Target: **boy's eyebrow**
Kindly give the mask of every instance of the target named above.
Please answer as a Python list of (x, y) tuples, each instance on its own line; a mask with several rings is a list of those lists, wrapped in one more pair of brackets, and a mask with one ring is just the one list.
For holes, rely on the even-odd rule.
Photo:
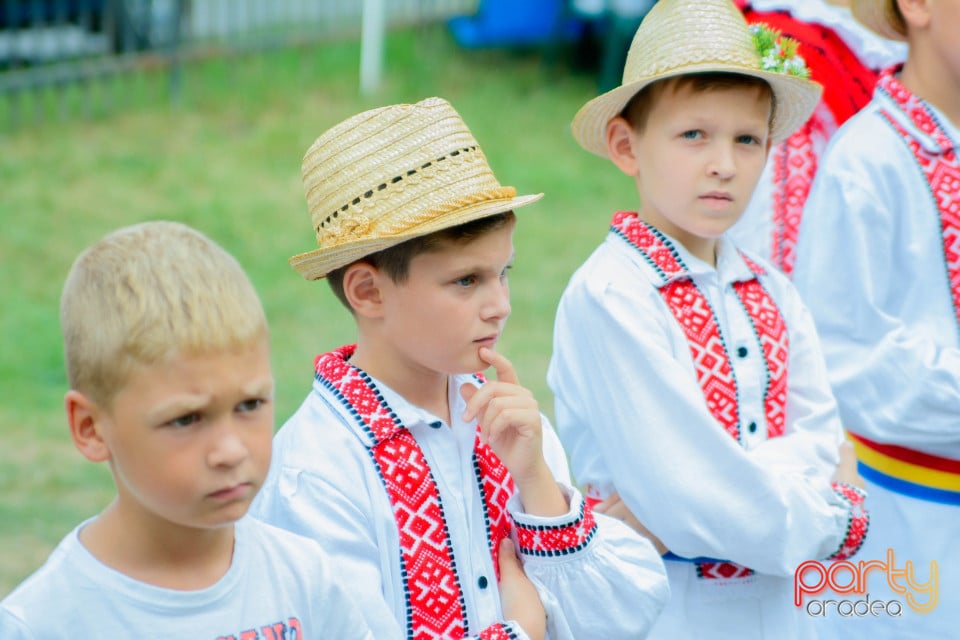
[[(213, 394), (203, 393), (192, 393), (186, 392), (154, 406), (147, 416), (153, 419), (161, 419), (172, 413), (182, 413), (200, 410), (210, 404), (214, 399)], [(240, 394), (245, 397), (272, 397), (275, 385), (272, 375), (252, 381), (240, 387)]]
[(249, 396), (272, 396), (275, 386), (275, 382), (272, 376), (259, 380), (253, 381), (242, 387), (243, 394)]

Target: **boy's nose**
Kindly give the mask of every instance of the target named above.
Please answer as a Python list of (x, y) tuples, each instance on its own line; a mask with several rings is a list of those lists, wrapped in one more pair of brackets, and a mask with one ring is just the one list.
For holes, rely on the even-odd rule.
[(210, 467), (228, 467), (237, 466), (248, 457), (248, 448), (233, 426), (224, 426), (219, 429), (208, 455), (208, 463)]
[(710, 175), (726, 180), (731, 178), (735, 175), (736, 171), (733, 149), (725, 145), (719, 145), (716, 150), (711, 160), (709, 171)]
[(510, 315), (511, 310), (509, 286), (505, 281), (496, 284), (484, 309), (484, 313), (485, 319), (502, 319)]

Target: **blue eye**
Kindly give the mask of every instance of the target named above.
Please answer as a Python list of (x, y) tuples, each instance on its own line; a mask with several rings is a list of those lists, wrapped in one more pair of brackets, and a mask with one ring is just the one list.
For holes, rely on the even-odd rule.
[(477, 281), (477, 277), (474, 275), (468, 275), (470, 276), (465, 276), (455, 281), (457, 285), (464, 287), (469, 287), (474, 285)]
[(684, 139), (693, 140), (701, 138), (703, 135), (702, 131), (698, 130), (689, 130), (685, 131), (681, 134)]
[(745, 144), (753, 144), (760, 145), (760, 139), (756, 136), (745, 134), (737, 137), (737, 142)]

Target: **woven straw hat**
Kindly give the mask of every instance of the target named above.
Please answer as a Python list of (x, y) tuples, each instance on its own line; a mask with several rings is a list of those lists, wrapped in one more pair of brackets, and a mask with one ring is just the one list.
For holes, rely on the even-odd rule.
[(290, 264), (308, 280), (315, 280), (368, 255), (416, 237), (517, 208), (538, 200), (543, 194), (517, 196), (515, 188), (501, 186), (488, 165), (485, 155), (462, 119), (447, 101), (435, 97), (413, 104), (399, 104), (366, 111), (349, 118), (320, 135), (304, 155), (302, 175), (306, 197), (319, 248), (290, 258)]
[(730, 0), (659, 0), (647, 14), (636, 33), (627, 56), (621, 86), (599, 96), (585, 104), (574, 117), (571, 127), (574, 137), (583, 148), (602, 157), (607, 157), (605, 133), (607, 122), (621, 113), (631, 99), (642, 89), (655, 81), (675, 76), (705, 72), (729, 72), (762, 78), (771, 86), (776, 103), (770, 136), (773, 143), (782, 141), (807, 120), (818, 103), (822, 90), (821, 85), (805, 78), (777, 71), (763, 70), (759, 53), (743, 15)]
[(852, 0), (850, 8), (855, 19), (872, 31), (885, 38), (898, 41), (905, 41), (907, 32), (903, 18), (896, 6), (896, 0)]

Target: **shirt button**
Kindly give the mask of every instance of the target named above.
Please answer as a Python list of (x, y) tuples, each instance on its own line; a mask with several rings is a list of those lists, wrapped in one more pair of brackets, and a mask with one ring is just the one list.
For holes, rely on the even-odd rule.
[(429, 423), (429, 426), (435, 429), (439, 429), (443, 426), (442, 422), (440, 420)]
[(756, 422), (750, 422), (748, 426), (748, 430), (751, 434), (756, 433), (758, 427), (757, 426)]
[(741, 358), (745, 358), (748, 354), (748, 350), (745, 346), (741, 346), (737, 348), (737, 355)]
[(484, 576), (480, 576), (478, 579), (478, 585), (480, 589), (486, 589), (488, 585), (488, 579)]

